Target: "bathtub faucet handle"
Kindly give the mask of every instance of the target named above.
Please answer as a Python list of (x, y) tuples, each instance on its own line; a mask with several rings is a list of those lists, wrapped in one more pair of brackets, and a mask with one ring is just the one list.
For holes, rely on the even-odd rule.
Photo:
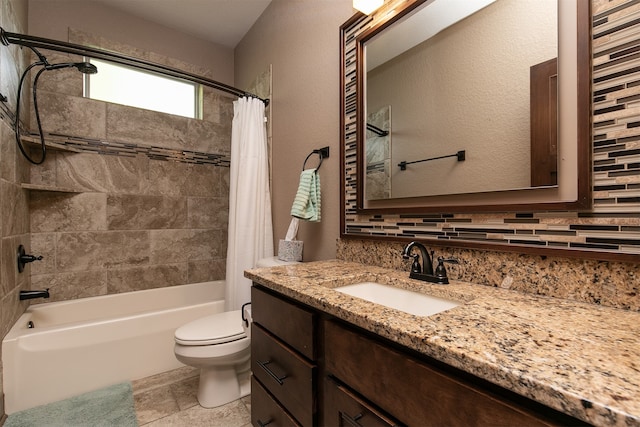
[(25, 264), (30, 263), (36, 261), (42, 260), (44, 258), (41, 256), (37, 256), (28, 254), (27, 255), (23, 245), (19, 245), (18, 250), (18, 260), (17, 258), (18, 266), (18, 272), (23, 272)]
[(27, 263), (28, 263), (41, 260), (43, 259), (43, 256), (38, 256), (27, 254), (25, 254), (25, 255), (21, 257), (22, 262)]

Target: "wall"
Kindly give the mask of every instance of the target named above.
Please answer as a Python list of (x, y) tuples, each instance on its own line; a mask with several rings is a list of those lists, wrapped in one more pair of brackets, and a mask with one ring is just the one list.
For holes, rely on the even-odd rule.
[[(74, 69), (43, 73), (38, 86), (39, 108), (44, 131), (50, 133), (48, 141), (59, 143), (64, 149), (50, 151), (44, 164), (31, 167), (29, 201), (32, 250), (45, 259), (32, 265), (32, 287), (51, 288), (51, 301), (70, 299), (221, 279), (225, 276), (228, 210), (228, 179), (233, 98), (204, 88), (203, 121), (82, 98), (83, 76)], [(134, 56), (141, 55), (140, 49), (71, 28), (68, 39), (73, 43), (93, 45)], [(207, 74), (199, 67), (160, 55), (142, 52), (142, 56), (152, 56), (155, 62), (166, 64), (197, 74)], [(44, 52), (52, 63), (81, 60), (52, 52)]]
[[(30, 267), (20, 275), (17, 270), (16, 257), (18, 245), (23, 244), (25, 248), (30, 249), (28, 210), (28, 194), (19, 185), (28, 179), (28, 165), (17, 152), (12, 127), (16, 102), (18, 79), (26, 61), (21, 51), (16, 47), (6, 48), (0, 46), (0, 93), (8, 98), (7, 102), (0, 103), (0, 269), (0, 336), (4, 337), (16, 320), (26, 308), (29, 303), (19, 300), (19, 291), (30, 289)], [(27, 14), (27, 0), (0, 0), (0, 26), (7, 31), (20, 32), (26, 28)], [(0, 363), (0, 414), (4, 414), (3, 405), (2, 376)]]
[[(330, 146), (330, 158), (324, 161), (320, 170), (322, 190), (322, 221), (318, 223), (301, 223), (298, 238), (304, 241), (303, 257), (305, 261), (335, 258), (335, 244), (339, 231), (339, 84), (339, 26), (353, 14), (351, 0), (314, 1), (273, 0), (235, 50), (236, 87), (245, 87), (271, 63), (273, 75), (273, 96), (271, 102), (273, 124), (273, 183), (272, 188), (274, 235), (275, 245), (285, 235), (291, 219), (290, 212), (304, 160), (313, 149)], [(317, 156), (312, 156), (306, 166), (317, 164)]]
[(135, 40), (135, 47), (147, 52), (152, 52), (209, 70), (206, 77), (228, 84), (233, 85), (233, 50), (180, 32), (172, 29), (128, 14), (104, 5), (97, 1), (75, 0), (29, 0), (29, 34), (56, 40), (68, 40), (68, 28), (75, 28), (85, 32), (105, 37), (112, 41), (129, 45)]
[[(361, 261), (409, 271), (399, 256), (403, 243), (391, 239), (416, 239), (437, 245), (437, 256), (457, 256), (462, 265), (450, 267), (451, 277), (480, 284), (505, 287), (528, 292), (640, 311), (640, 263), (633, 262), (597, 261), (613, 254), (624, 254), (629, 260), (640, 252), (640, 215), (640, 199), (637, 192), (640, 187), (640, 153), (638, 149), (640, 116), (637, 106), (640, 85), (639, 59), (628, 47), (638, 44), (637, 28), (632, 23), (637, 13), (635, 2), (622, 0), (614, 3), (603, 0), (592, 1), (593, 27), (593, 185), (593, 208), (583, 212), (541, 212), (469, 214), (437, 213), (432, 214), (380, 215), (347, 215), (347, 226), (354, 237), (339, 242), (338, 258)], [(488, 243), (507, 243), (510, 253), (446, 247), (447, 240), (463, 240)], [(563, 254), (571, 255), (570, 249), (582, 249), (592, 259), (564, 258)], [(538, 256), (519, 254), (519, 250), (525, 246), (538, 248)], [(357, 235), (374, 238), (370, 240), (358, 240)], [(390, 240), (372, 240), (386, 235)], [(562, 249), (549, 254), (544, 251), (550, 249)]]

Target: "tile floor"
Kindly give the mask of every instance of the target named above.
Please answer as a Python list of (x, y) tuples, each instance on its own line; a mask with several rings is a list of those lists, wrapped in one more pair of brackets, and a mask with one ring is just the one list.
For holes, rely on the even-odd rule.
[(245, 397), (220, 407), (212, 409), (202, 408), (198, 403), (196, 397), (199, 371), (191, 367), (184, 367), (175, 370), (134, 381), (133, 386), (134, 400), (137, 418), (139, 425), (147, 427), (167, 426), (178, 427), (218, 426), (223, 427), (250, 427), (251, 396)]

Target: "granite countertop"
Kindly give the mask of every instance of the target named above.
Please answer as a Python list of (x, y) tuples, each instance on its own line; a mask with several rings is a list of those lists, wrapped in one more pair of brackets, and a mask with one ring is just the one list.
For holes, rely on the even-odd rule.
[[(244, 275), (257, 283), (412, 349), (592, 424), (604, 426), (640, 426), (640, 313), (554, 298), (531, 295), (508, 290), (455, 281), (447, 285), (431, 284), (407, 278), (409, 273), (344, 261), (332, 260), (249, 270)], [(427, 317), (420, 317), (376, 304), (335, 291), (334, 287), (365, 281), (375, 281), (462, 302), (461, 306)]]

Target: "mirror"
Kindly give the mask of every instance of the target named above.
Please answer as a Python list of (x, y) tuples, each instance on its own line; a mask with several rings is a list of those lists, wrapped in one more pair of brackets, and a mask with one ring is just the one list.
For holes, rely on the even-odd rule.
[(385, 22), (360, 35), (357, 41), (358, 101), (358, 210), (418, 207), (443, 211), (530, 210), (537, 205), (549, 209), (587, 208), (589, 204), (589, 184), (585, 180), (589, 174), (589, 82), (582, 75), (589, 71), (589, 58), (580, 49), (589, 45), (588, 34), (577, 34), (578, 2), (551, 0), (419, 0)]
[[(365, 43), (366, 81), (366, 196), (367, 200), (505, 190), (557, 184), (556, 169), (556, 141), (549, 141), (556, 133), (556, 96), (547, 96), (545, 106), (535, 104), (541, 97), (531, 96), (543, 92), (548, 95), (556, 93), (557, 35), (557, 0), (464, 0), (459, 6), (443, 1), (432, 2)], [(545, 115), (554, 125), (546, 124), (548, 138), (542, 143), (532, 144), (530, 118), (535, 108), (547, 110)], [(493, 167), (496, 158), (501, 158), (500, 174)], [(547, 151), (545, 155), (531, 156), (536, 149)]]

